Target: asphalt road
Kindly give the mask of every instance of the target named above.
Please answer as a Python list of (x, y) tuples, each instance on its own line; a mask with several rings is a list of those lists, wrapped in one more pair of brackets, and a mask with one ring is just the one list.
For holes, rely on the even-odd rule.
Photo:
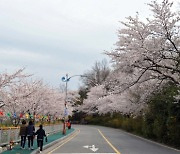
[(75, 133), (64, 140), (55, 145), (50, 148), (43, 151), (43, 154), (53, 154), (74, 153), (106, 153), (111, 154), (109, 153), (128, 154), (180, 154), (180, 150), (177, 150), (145, 139), (136, 136), (117, 129), (110, 128), (98, 126), (78, 125), (77, 125), (72, 126), (76, 129)]

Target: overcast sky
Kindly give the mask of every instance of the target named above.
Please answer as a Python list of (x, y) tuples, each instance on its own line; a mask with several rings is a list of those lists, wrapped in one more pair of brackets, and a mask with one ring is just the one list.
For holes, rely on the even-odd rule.
[[(11, 72), (21, 68), (25, 67), (27, 73), (33, 73), (35, 78), (40, 78), (44, 80), (44, 82), (52, 86), (57, 87), (62, 83), (61, 79), (67, 72), (70, 76), (78, 74), (82, 74), (88, 70), (90, 70), (94, 63), (108, 57), (103, 54), (104, 50), (109, 51), (115, 47), (114, 45), (117, 40), (117, 31), (120, 26), (119, 21), (124, 21), (125, 17), (135, 15), (138, 10), (140, 16), (147, 17), (150, 13), (148, 6), (145, 4), (150, 2), (150, 0), (0, 0), (0, 72), (6, 71)], [(69, 89), (77, 89), (79, 85), (78, 79), (73, 78), (69, 83)]]

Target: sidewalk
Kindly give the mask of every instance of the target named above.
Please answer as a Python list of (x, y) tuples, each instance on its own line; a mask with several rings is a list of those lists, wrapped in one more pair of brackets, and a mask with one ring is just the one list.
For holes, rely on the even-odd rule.
[[(38, 151), (37, 142), (35, 138), (34, 140), (34, 147), (33, 145), (34, 150), (29, 150), (28, 147), (27, 139), (26, 142), (25, 149), (21, 149), (19, 144), (15, 146), (14, 146), (12, 150), (8, 150), (1, 153), (4, 154), (25, 154), (36, 153), (37, 149)], [(48, 136), (47, 139), (48, 137), (48, 142), (45, 142), (44, 140), (44, 146), (43, 146), (44, 148), (49, 146), (55, 142), (55, 141), (64, 137), (68, 135), (74, 131), (73, 127), (72, 129), (68, 130), (67, 128), (66, 133), (66, 135), (62, 135), (62, 131)]]

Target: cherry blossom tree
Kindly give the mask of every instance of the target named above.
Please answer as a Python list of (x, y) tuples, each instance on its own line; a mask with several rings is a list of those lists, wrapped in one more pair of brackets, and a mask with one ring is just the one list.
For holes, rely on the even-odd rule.
[[(20, 120), (24, 114), (23, 118), (30, 118), (35, 120), (35, 118), (38, 114), (41, 118), (42, 121), (44, 117), (63, 117), (64, 113), (65, 93), (61, 93), (58, 89), (55, 89), (51, 88), (43, 83), (42, 80), (35, 80), (29, 79), (27, 80), (21, 80), (20, 82), (9, 85), (8, 88), (5, 88), (1, 90), (1, 96), (5, 104), (4, 109), (5, 112), (9, 114), (9, 117), (12, 122), (13, 125), (16, 126), (19, 124)], [(69, 101), (73, 104), (76, 99), (77, 99), (78, 95), (77, 96), (75, 92), (70, 92), (68, 93), (69, 99)], [(69, 115), (71, 115), (73, 109), (71, 104), (69, 104), (68, 111)], [(29, 117), (25, 117), (26, 113)]]
[(180, 19), (178, 13), (172, 12), (171, 8), (173, 4), (166, 0), (159, 4), (155, 1), (147, 5), (151, 8), (153, 15), (151, 18), (147, 18), (145, 22), (141, 21), (138, 12), (135, 18), (131, 17), (126, 17), (127, 21), (122, 23), (124, 27), (119, 30), (119, 41), (116, 43), (117, 47), (115, 50), (105, 53), (111, 57), (113, 67), (113, 71), (107, 77), (105, 82), (100, 85), (90, 89), (87, 100), (84, 101), (83, 105), (78, 109), (90, 114), (96, 113), (103, 114), (110, 112), (119, 112), (123, 114), (134, 115), (140, 114), (147, 105), (146, 103), (151, 95), (156, 92), (157, 89), (163, 87), (168, 81), (178, 85), (180, 84), (180, 39), (179, 35), (180, 30), (179, 23)]
[(23, 72), (25, 68), (22, 69), (20, 69), (15, 72), (16, 73), (9, 74), (6, 72), (0, 74), (0, 89), (10, 85), (17, 82), (22, 81), (20, 80), (26, 77), (31, 76), (23, 73)]
[(131, 17), (131, 16), (127, 18), (127, 22), (121, 22), (124, 26), (124, 28), (120, 29), (118, 34), (119, 40), (116, 45), (117, 45), (117, 49), (110, 52), (106, 52), (107, 55), (109, 55), (114, 63), (114, 66), (117, 71), (128, 73), (128, 75), (131, 74), (132, 82), (126, 82), (126, 87), (130, 87), (138, 82), (140, 83), (149, 80), (158, 80), (160, 84), (165, 81), (170, 81), (176, 84), (180, 84), (180, 39), (179, 35), (180, 30), (179, 23), (180, 19), (178, 13), (172, 12), (171, 10), (172, 4), (168, 0), (164, 0), (160, 5), (155, 0), (149, 5), (152, 11), (153, 15), (152, 19), (147, 18), (146, 22), (140, 21), (138, 13), (135, 18)]
[(31, 82), (23, 80), (22, 81), (12, 85), (5, 89), (4, 90), (2, 93), (3, 100), (5, 104), (5, 108), (4, 106), (5, 111), (9, 113), (11, 115), (10, 118), (12, 121), (14, 125), (18, 125), (18, 124), (20, 120), (20, 115), (26, 113), (26, 112), (31, 113), (31, 110), (30, 110), (33, 103), (32, 102), (31, 97), (35, 94), (33, 93), (37, 92), (37, 88), (39, 83), (39, 81)]
[(91, 114), (98, 113), (98, 100), (103, 97), (106, 93), (104, 87), (103, 89), (103, 85), (99, 85), (99, 86), (92, 87), (88, 93), (87, 95), (88, 95), (87, 99), (84, 100), (83, 105), (82, 105), (78, 108), (76, 108), (80, 111), (87, 112), (85, 113)]
[[(44, 117), (53, 117), (54, 119), (57, 117), (61, 117), (61, 119), (64, 115), (65, 105), (64, 107), (65, 99), (65, 93), (60, 91), (59, 89), (50, 88), (50, 86), (44, 84), (42, 80), (33, 80), (32, 78), (28, 78), (32, 75), (28, 75), (23, 73), (24, 69), (21, 69), (12, 74), (4, 73), (0, 73), (0, 97), (5, 105), (3, 106), (3, 110), (5, 115), (5, 119), (10, 119), (13, 125), (17, 126), (22, 118), (35, 119), (38, 114), (42, 121)], [(76, 92), (69, 91), (68, 94), (68, 115), (72, 115), (73, 108), (73, 104), (76, 102), (79, 97), (78, 93)], [(25, 115), (29, 115), (26, 118)]]
[(136, 89), (128, 89), (118, 94), (108, 93), (104, 85), (98, 85), (100, 86), (93, 87), (91, 88), (89, 93), (87, 99), (85, 99), (83, 105), (79, 106), (77, 109), (88, 114), (99, 114), (99, 115), (108, 113), (112, 113), (112, 114), (116, 112), (120, 113), (124, 115), (135, 115), (133, 116), (140, 114), (146, 105), (145, 103), (140, 103), (144, 101), (144, 99), (143, 98), (148, 94), (144, 93), (144, 97), (141, 97), (137, 94), (142, 93), (143, 89), (138, 88), (140, 89), (137, 91), (134, 90)]
[(160, 5), (155, 1), (149, 4), (150, 7), (153, 14), (153, 18), (147, 18), (146, 22), (140, 21), (138, 13), (135, 18), (131, 17), (132, 16), (128, 17), (126, 22), (121, 22), (124, 27), (119, 30), (119, 40), (116, 44), (117, 48), (113, 51), (105, 53), (112, 58), (114, 69), (113, 73), (109, 77), (109, 79), (106, 83), (106, 87), (111, 93), (116, 94), (121, 93), (126, 90), (130, 90), (132, 94), (138, 98), (138, 103), (145, 103), (153, 92), (154, 92), (168, 82), (171, 82), (179, 86), (180, 84), (180, 30), (179, 22), (180, 20), (178, 12), (173, 12), (171, 8), (172, 8), (173, 3), (171, 3), (167, 0), (164, 0)]

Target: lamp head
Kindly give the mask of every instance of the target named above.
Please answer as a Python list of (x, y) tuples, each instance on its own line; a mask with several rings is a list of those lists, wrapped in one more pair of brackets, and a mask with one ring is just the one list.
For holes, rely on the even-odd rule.
[(60, 78), (63, 80), (61, 81), (65, 81), (65, 77)]

